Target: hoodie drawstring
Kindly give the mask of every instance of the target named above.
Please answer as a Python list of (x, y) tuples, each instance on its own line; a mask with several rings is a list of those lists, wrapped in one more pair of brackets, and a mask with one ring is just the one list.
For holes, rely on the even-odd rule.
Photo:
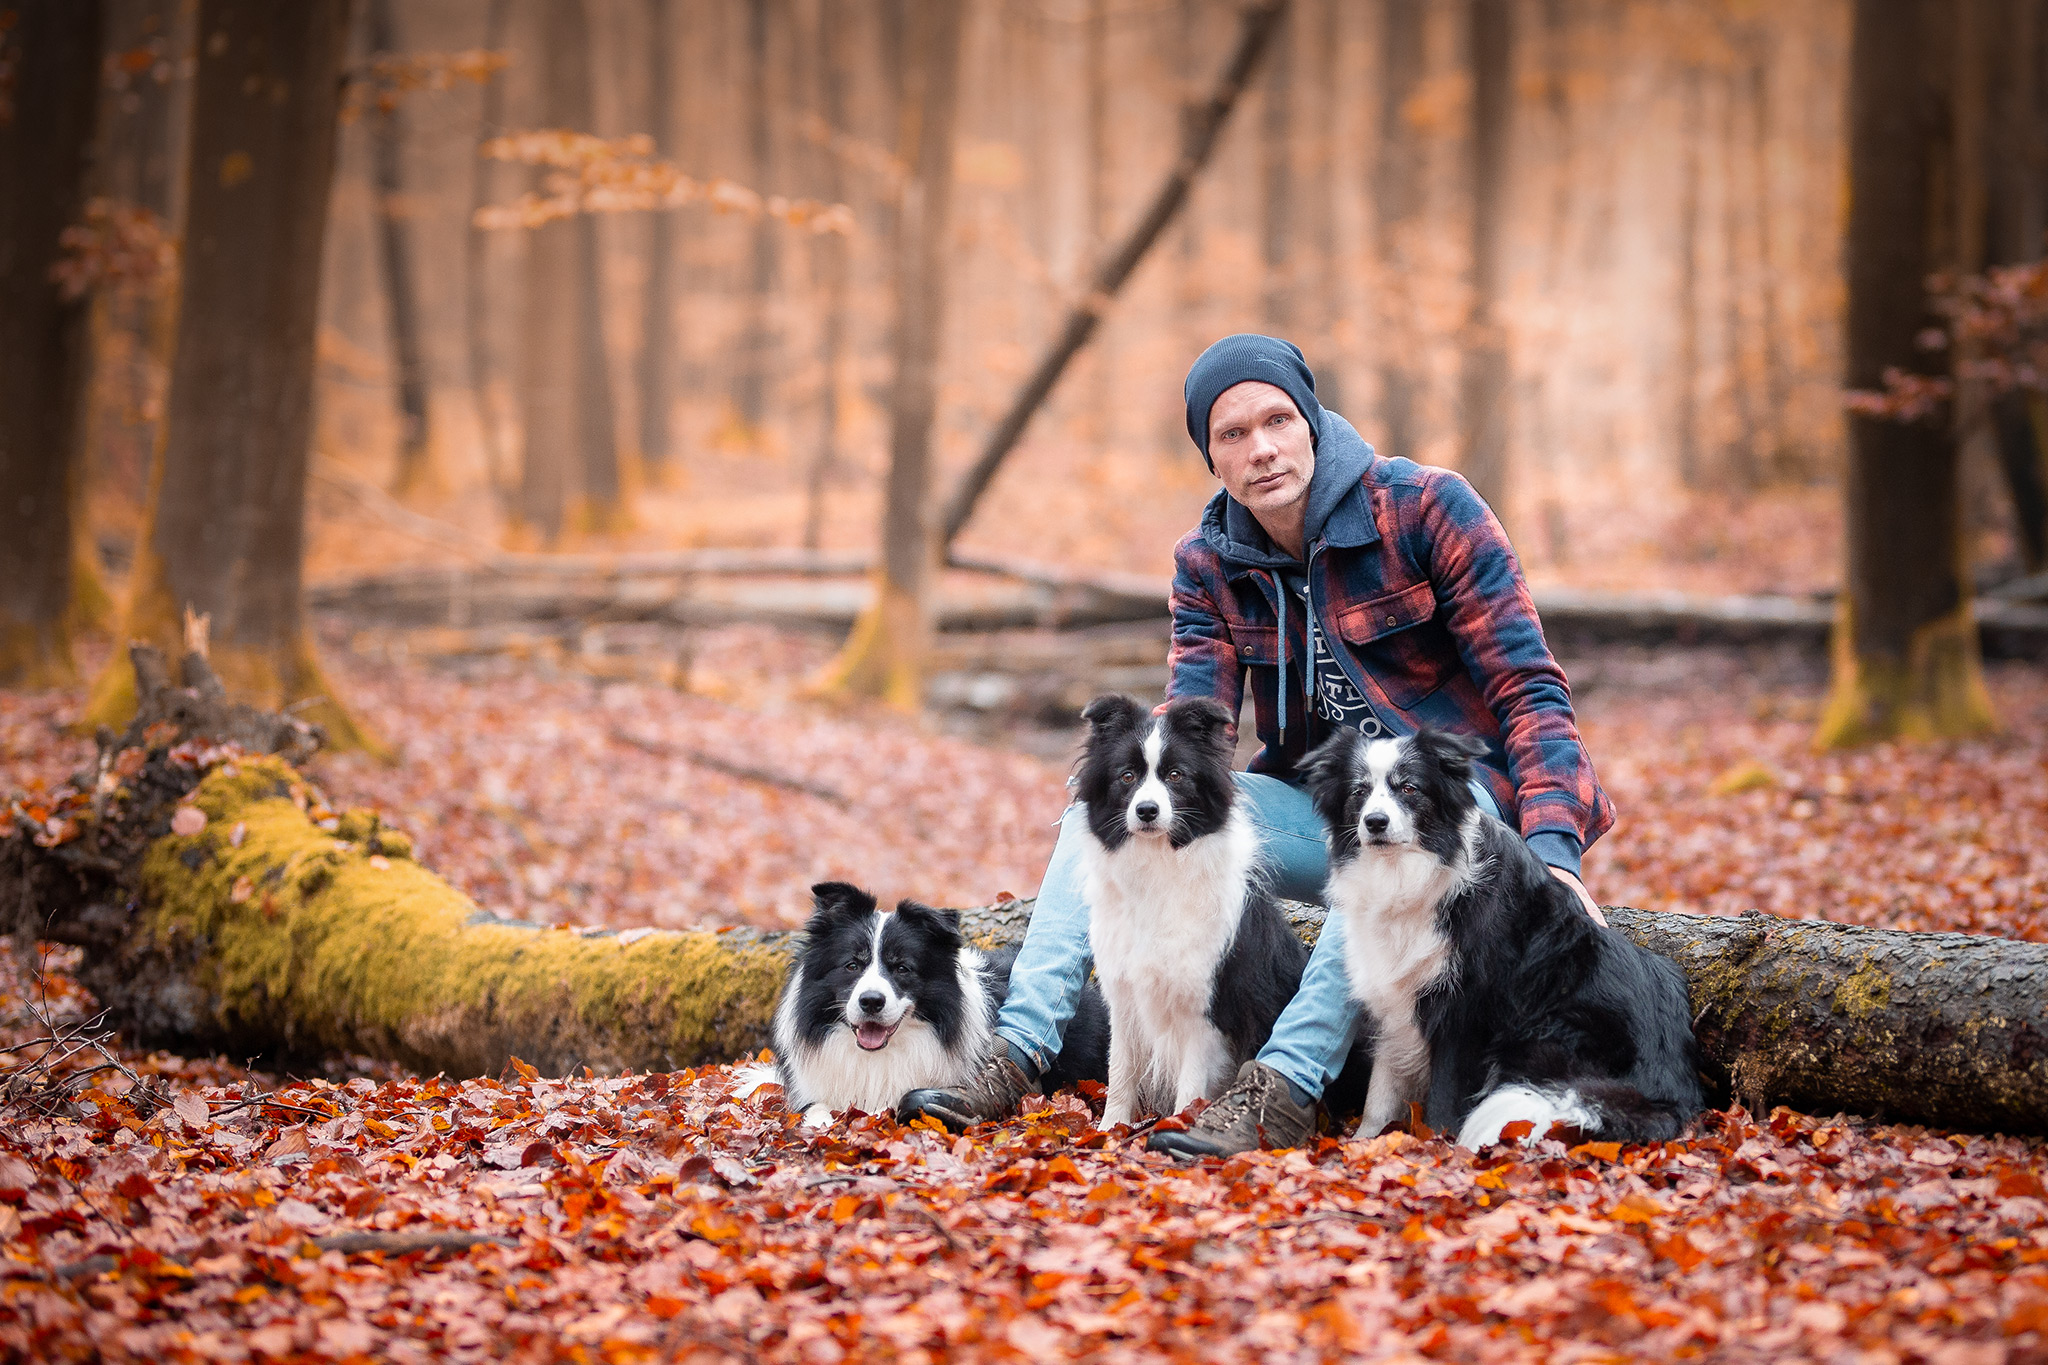
[(1287, 706), (1287, 661), (1286, 657), (1287, 629), (1286, 603), (1288, 594), (1284, 579), (1276, 572), (1274, 576), (1278, 606), (1278, 717), (1279, 743), (1285, 745), (1288, 715)]

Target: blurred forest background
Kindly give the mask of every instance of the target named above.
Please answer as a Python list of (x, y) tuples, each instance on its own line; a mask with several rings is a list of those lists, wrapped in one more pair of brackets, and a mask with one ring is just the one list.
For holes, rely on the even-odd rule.
[[(997, 480), (965, 547), (1160, 574), (1212, 486), (1182, 431), (1178, 381), (1195, 352), (1226, 331), (1266, 329), (1299, 341), (1326, 397), (1385, 452), (1465, 468), (1476, 454), (1459, 386), (1465, 354), (1497, 328), (1509, 374), (1485, 485), (1538, 582), (1803, 590), (1830, 586), (1839, 561), (1847, 4), (1528, 0), (1471, 6), (1300, 0), (1188, 200)], [(517, 130), (570, 125), (609, 139), (640, 133), (691, 175), (850, 206), (853, 231), (826, 235), (708, 207), (601, 217), (584, 301), (602, 336), (600, 422), (620, 457), (624, 493), (578, 485), (556, 545), (872, 547), (888, 450), (893, 209), (905, 174), (899, 136), (904, 6), (789, 0), (584, 0), (563, 60), (588, 65), (581, 103), (549, 104), (544, 5), (482, 0), (377, 0), (359, 7), (348, 62), (366, 70), (380, 53), (503, 52), (503, 71), (353, 100), (340, 138), (323, 267), (309, 577), (447, 556), (446, 549), (365, 514), (351, 477), (498, 540), (518, 514), (521, 349), (530, 317), (532, 232), (471, 228), (477, 207), (514, 201), (532, 173), (478, 156), (481, 142)], [(1124, 232), (1177, 152), (1180, 108), (1208, 85), (1236, 30), (1229, 0), (990, 0), (965, 11), (935, 460), (946, 475), (966, 465), (1107, 245)], [(176, 224), (193, 9), (177, 0), (117, 0), (101, 193)], [(117, 569), (131, 552), (164, 377), (136, 310), (102, 307), (93, 496), (100, 550)], [(2011, 518), (1993, 461), (1978, 442), (1969, 505), (1985, 562), (2012, 556)], [(1478, 160), (1474, 67), (1493, 62), (1505, 153)], [(1473, 25), (1499, 25), (1497, 52), (1473, 40)]]

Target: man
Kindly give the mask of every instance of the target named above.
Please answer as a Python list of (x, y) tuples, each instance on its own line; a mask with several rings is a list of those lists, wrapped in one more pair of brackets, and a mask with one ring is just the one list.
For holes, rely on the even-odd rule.
[[(1291, 784), (1298, 761), (1336, 725), (1374, 735), (1411, 733), (1424, 725), (1476, 735), (1489, 746), (1474, 786), (1482, 807), (1511, 823), (1597, 920), (1601, 914), (1579, 879), (1581, 853), (1615, 818), (1579, 737), (1564, 676), (1549, 652), (1510, 542), (1490, 510), (1459, 474), (1377, 455), (1342, 417), (1321, 408), (1302, 352), (1278, 338), (1240, 334), (1216, 342), (1191, 367), (1184, 389), (1189, 433), (1223, 486), (1176, 551), (1168, 696), (1211, 695), (1237, 715), (1248, 676), (1262, 748), (1239, 779), (1277, 895), (1320, 902), (1328, 868), (1323, 826), (1306, 792)], [(1080, 854), (1086, 823), (1069, 808), (997, 1024), (998, 1050), (966, 1085), (906, 1095), (900, 1114), (934, 1116), (955, 1128), (1012, 1114), (1055, 1053), (1090, 967)], [(1242, 1067), (1235, 1084), (1184, 1131), (1154, 1134), (1152, 1149), (1205, 1156), (1300, 1144), (1313, 1134), (1316, 1102), (1345, 1059), (1360, 1019), (1345, 972), (1341, 921), (1327, 922), (1298, 989), (1259, 1056)]]

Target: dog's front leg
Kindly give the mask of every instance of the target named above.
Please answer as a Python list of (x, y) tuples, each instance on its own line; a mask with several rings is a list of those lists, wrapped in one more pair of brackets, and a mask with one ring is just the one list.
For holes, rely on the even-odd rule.
[(1140, 1079), (1144, 1069), (1143, 1060), (1134, 1029), (1126, 1023), (1120, 1027), (1116, 1012), (1112, 1010), (1108, 1068), (1109, 1077), (1102, 1127), (1106, 1129), (1135, 1122), (1138, 1106)]
[(1176, 1079), (1172, 1113), (1182, 1113), (1197, 1099), (1215, 1100), (1227, 1085), (1230, 1058), (1227, 1041), (1211, 1027), (1207, 1030), (1210, 1036), (1193, 1043), (1183, 1054)]
[(1425, 1098), (1430, 1066), (1429, 1043), (1411, 1014), (1404, 1018), (1380, 1020), (1364, 1115), (1358, 1131), (1361, 1137), (1376, 1136), (1391, 1123), (1407, 1118), (1409, 1104)]

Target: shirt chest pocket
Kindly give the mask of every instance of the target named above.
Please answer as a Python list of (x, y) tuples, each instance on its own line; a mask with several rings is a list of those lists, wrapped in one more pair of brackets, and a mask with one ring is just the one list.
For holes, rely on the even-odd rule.
[(1424, 581), (1340, 611), (1335, 618), (1336, 632), (1365, 671), (1399, 709), (1406, 710), (1441, 687), (1460, 664), (1447, 632), (1434, 622), (1437, 605), (1432, 584)]

